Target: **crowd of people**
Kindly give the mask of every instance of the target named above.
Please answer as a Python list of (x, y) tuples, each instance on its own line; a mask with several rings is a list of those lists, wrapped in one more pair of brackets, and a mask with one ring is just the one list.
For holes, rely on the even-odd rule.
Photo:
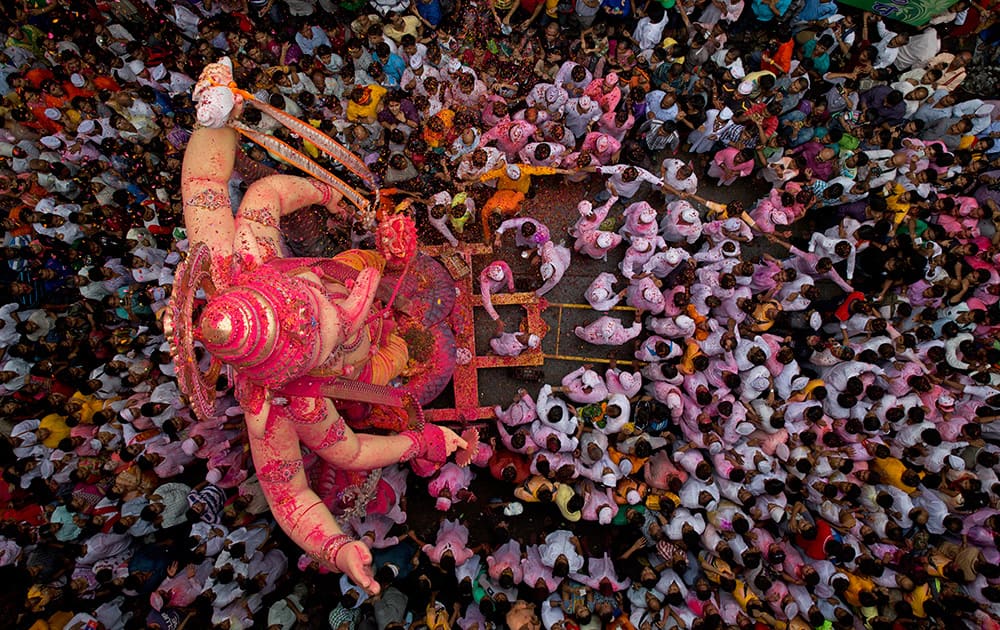
[[(563, 0), (224, 0), (87, 3), (34, 0), (2, 7), (7, 35), (0, 57), (0, 226), (0, 417), (3, 421), (0, 548), (5, 623), (24, 628), (463, 628), (841, 628), (1000, 627), (1000, 452), (997, 323), (1000, 319), (1000, 123), (996, 106), (999, 28), (992, 5), (961, 0), (919, 29), (824, 0)], [(222, 380), (217, 419), (197, 423), (183, 403), (157, 315), (169, 300), (175, 268), (186, 250), (179, 182), (181, 155), (197, 122), (189, 92), (203, 66), (228, 55), (239, 87), (334, 136), (367, 161), (385, 186), (410, 191), (424, 239), (432, 243), (504, 242), (504, 233), (540, 263), (540, 296), (558, 284), (575, 256), (622, 262), (596, 277), (582, 296), (598, 314), (575, 334), (594, 346), (634, 345), (635, 365), (586, 366), (497, 407), (474, 468), (448, 464), (425, 482), (399, 468), (383, 473), (410, 493), (394, 510), (344, 524), (373, 548), (377, 597), (317, 568), (275, 526), (248, 459), (241, 412)], [(565, 182), (595, 183), (595, 197), (578, 200), (568, 248), (542, 221), (519, 215), (536, 191)], [(492, 319), (491, 294), (515, 288), (511, 266), (499, 259), (480, 270), (479, 287)], [(507, 356), (538, 348), (543, 339), (499, 325), (491, 350)], [(297, 143), (272, 117), (247, 109), (245, 126)], [(367, 239), (347, 229), (339, 239), (299, 234), (308, 251)], [(414, 527), (407, 504), (435, 509), (430, 532)], [(758, 197), (749, 203), (711, 201), (736, 183)], [(247, 145), (248, 162), (283, 170), (279, 158)], [(634, 307), (634, 321), (621, 321), (618, 303)], [(475, 497), (480, 486), (500, 496)]]

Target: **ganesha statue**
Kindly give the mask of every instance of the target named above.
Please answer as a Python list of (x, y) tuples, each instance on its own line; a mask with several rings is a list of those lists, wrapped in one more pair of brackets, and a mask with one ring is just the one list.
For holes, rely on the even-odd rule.
[[(275, 174), (257, 179), (249, 186), (234, 216), (229, 192), (241, 136), (249, 133), (237, 122), (243, 106), (267, 107), (235, 87), (228, 62), (209, 65), (194, 90), (202, 126), (193, 132), (184, 155), (182, 178), (185, 223), (190, 244), (189, 255), (178, 271), (175, 290), (163, 324), (173, 347), (179, 383), (199, 418), (215, 416), (215, 385), (221, 370), (228, 369), (244, 413), (252, 461), (276, 521), (292, 540), (326, 569), (345, 573), (369, 593), (377, 592), (368, 547), (344, 533), (332, 507), (311, 487), (304, 462), (304, 452), (341, 474), (363, 474), (405, 461), (416, 469), (433, 470), (455, 451), (467, 447), (466, 440), (449, 429), (424, 422), (420, 405), (408, 391), (388, 385), (407, 364), (407, 346), (395, 332), (395, 291), (382, 277), (387, 268), (403, 268), (416, 252), (416, 233), (410, 218), (392, 214), (375, 227), (379, 251), (348, 250), (332, 258), (289, 258), (279, 227), (281, 217), (308, 206), (322, 206), (342, 218), (375, 223), (378, 190), (360, 192), (297, 153), (288, 145), (266, 147), (309, 173), (308, 177)], [(366, 184), (374, 182), (363, 163), (317, 131), (296, 127), (295, 131), (329, 153)], [(350, 416), (370, 413), (373, 408), (393, 409), (400, 421), (390, 434), (354, 432)], [(278, 119), (292, 127), (299, 121)]]

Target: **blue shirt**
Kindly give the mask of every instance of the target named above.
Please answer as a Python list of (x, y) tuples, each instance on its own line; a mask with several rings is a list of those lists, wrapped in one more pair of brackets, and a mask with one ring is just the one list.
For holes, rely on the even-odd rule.
[[(753, 0), (752, 5), (752, 9), (758, 20), (762, 22), (768, 22), (774, 19), (775, 15), (769, 6), (760, 0)], [(778, 0), (776, 7), (779, 16), (783, 16), (791, 4), (791, 0)]]

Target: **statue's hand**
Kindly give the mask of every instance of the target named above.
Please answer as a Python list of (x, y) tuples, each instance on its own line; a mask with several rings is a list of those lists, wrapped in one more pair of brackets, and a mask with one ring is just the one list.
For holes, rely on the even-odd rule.
[(453, 454), (457, 449), (467, 448), (467, 442), (451, 429), (446, 427), (441, 426), (439, 427), (443, 434), (445, 447), (448, 455)]
[(359, 541), (354, 541), (344, 546), (337, 554), (337, 567), (370, 596), (377, 595), (380, 591), (380, 585), (373, 577), (371, 552), (365, 544)]
[(232, 90), (233, 79), (231, 63), (228, 58), (224, 58), (218, 62), (208, 65), (203, 71), (193, 89), (192, 100), (196, 103), (197, 121), (202, 125), (209, 128), (222, 128), (234, 117), (239, 115), (243, 104), (243, 97)]

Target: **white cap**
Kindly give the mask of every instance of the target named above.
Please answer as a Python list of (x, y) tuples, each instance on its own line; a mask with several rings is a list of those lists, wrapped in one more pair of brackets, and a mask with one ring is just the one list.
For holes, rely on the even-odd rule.
[(423, 58), (420, 54), (415, 54), (410, 57), (409, 64), (410, 68), (415, 69), (420, 68), (423, 64)]
[(609, 146), (609, 141), (607, 137), (603, 135), (598, 137), (595, 141), (595, 147), (599, 152), (603, 152), (607, 150)]
[(452, 58), (449, 62), (447, 66), (447, 70), (451, 73), (455, 73), (461, 70), (462, 66), (461, 62), (457, 59)]
[(198, 449), (198, 445), (192, 438), (188, 438), (183, 441), (181, 445), (181, 449), (183, 453), (189, 456), (193, 456)]
[(734, 114), (732, 110), (727, 106), (719, 111), (718, 117), (722, 120), (731, 120)]
[(535, 334), (530, 334), (527, 341), (527, 346), (532, 349), (540, 347), (540, 341), (541, 341), (539, 336)]
[(159, 64), (159, 65), (153, 68), (150, 75), (152, 80), (159, 81), (166, 77), (167, 71), (163, 64)]
[(88, 134), (92, 133), (95, 129), (95, 122), (89, 118), (85, 120), (81, 121), (77, 128), (77, 134)]
[(727, 219), (723, 222), (723, 229), (732, 232), (739, 231), (742, 227), (740, 219), (734, 217)]
[(516, 165), (507, 165), (506, 169), (506, 175), (511, 179), (519, 179), (521, 176), (521, 172), (520, 168)]
[(652, 223), (656, 218), (656, 211), (652, 207), (646, 206), (638, 215), (638, 221), (642, 223)]
[(582, 200), (578, 203), (578, 210), (582, 215), (589, 216), (593, 216), (593, 203), (586, 199)]
[(78, 73), (73, 73), (70, 77), (70, 81), (73, 86), (80, 88), (85, 85), (85, 80), (83, 76)]
[(131, 61), (127, 64), (130, 71), (135, 74), (139, 74), (143, 70), (145, 69), (145, 66), (141, 60), (136, 59)]
[(810, 327), (814, 330), (819, 330), (822, 325), (822, 317), (819, 313), (814, 311), (810, 316), (809, 321)]
[(598, 287), (593, 290), (591, 294), (592, 298), (596, 301), (602, 301), (610, 297), (610, 291), (604, 287)]
[(611, 472), (607, 472), (602, 475), (601, 479), (601, 483), (607, 487), (612, 488), (617, 485), (617, 477)]
[(746, 74), (743, 63), (741, 59), (737, 59), (730, 65), (728, 69), (732, 77), (737, 80), (745, 78)]
[(41, 138), (40, 142), (46, 147), (50, 149), (57, 149), (61, 146), (61, 142), (59, 138), (53, 135), (49, 135)]
[(682, 256), (681, 251), (675, 248), (672, 248), (665, 253), (664, 258), (668, 264), (675, 265), (679, 264), (682, 260)]
[(698, 220), (699, 216), (697, 211), (693, 207), (688, 207), (681, 211), (680, 218), (684, 221), (688, 223), (693, 223)]
[(750, 95), (753, 91), (753, 83), (749, 81), (742, 81), (738, 86), (737, 90), (740, 95), (746, 96)]
[(578, 100), (578, 105), (585, 110), (590, 109), (593, 105), (593, 101), (588, 95), (582, 95)]
[(62, 115), (61, 111), (59, 109), (50, 107), (44, 110), (44, 115), (48, 118), (52, 120), (57, 120), (61, 119)]
[(504, 269), (498, 264), (492, 264), (487, 271), (488, 277), (496, 281), (500, 281), (504, 279), (505, 273)]
[(625, 498), (629, 505), (634, 505), (638, 504), (641, 500), (641, 495), (636, 490), (632, 489), (627, 492)]
[(601, 248), (608, 248), (612, 246), (613, 241), (611, 233), (603, 231), (598, 233), (596, 240), (596, 245)]
[(547, 262), (540, 265), (540, 274), (543, 280), (548, 280), (554, 274), (555, 268), (552, 263)]

